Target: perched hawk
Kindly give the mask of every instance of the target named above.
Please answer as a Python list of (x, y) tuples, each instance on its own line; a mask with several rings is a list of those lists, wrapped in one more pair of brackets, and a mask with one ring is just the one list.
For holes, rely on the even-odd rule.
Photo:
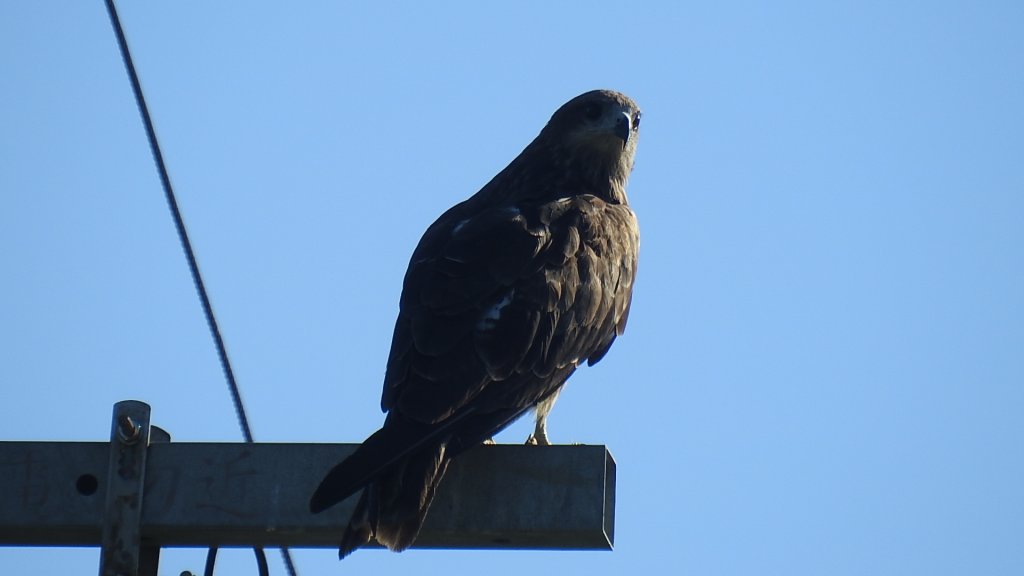
[(563, 384), (582, 362), (592, 365), (602, 358), (626, 325), (637, 264), (639, 238), (636, 218), (627, 203), (626, 185), (633, 166), (641, 112), (631, 98), (617, 92), (600, 90), (582, 94), (560, 107), (533, 142), (475, 195), (449, 209), (428, 228), (413, 254), (407, 270), (383, 386), (381, 407), (388, 414), (382, 428), (366, 439), (359, 449), (329, 472), (310, 500), (310, 510), (318, 513), (363, 489), (340, 545), (341, 558), (374, 539), (396, 552), (413, 544), (450, 459), (493, 436), (530, 409), (536, 409), (536, 429), (528, 442), (547, 445), (546, 418)]

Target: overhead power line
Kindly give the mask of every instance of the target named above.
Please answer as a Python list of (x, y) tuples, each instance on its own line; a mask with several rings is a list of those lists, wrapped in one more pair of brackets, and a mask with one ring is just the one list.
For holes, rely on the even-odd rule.
[[(253, 437), (240, 392), (214, 312), (178, 205), (136, 70), (129, 50), (124, 32), (113, 0), (104, 0), (117, 38), (121, 55), (128, 73), (135, 99), (142, 118), (150, 148), (155, 160), (164, 193), (172, 215), (179, 239), (184, 250), (193, 281), (200, 300), (206, 321), (213, 338), (223, 372), (226, 378), (241, 430), (246, 443), (253, 443)], [(282, 548), (282, 554), (289, 576), (295, 576), (296, 572), (288, 548)], [(266, 566), (266, 560), (262, 548), (255, 548), (257, 558), (262, 574)], [(215, 557), (216, 549), (211, 547), (210, 558)]]

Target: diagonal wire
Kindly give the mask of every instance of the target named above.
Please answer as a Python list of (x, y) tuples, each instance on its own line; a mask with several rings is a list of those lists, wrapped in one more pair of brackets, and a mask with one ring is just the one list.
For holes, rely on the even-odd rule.
[[(136, 102), (143, 120), (149, 144), (156, 163), (162, 186), (173, 217), (176, 229), (186, 257), (193, 281), (201, 302), (205, 318), (214, 340), (220, 362), (228, 384), (229, 389), (243, 435), (247, 444), (254, 441), (240, 393), (214, 313), (181, 215), (157, 138), (152, 120), (142, 92), (141, 86), (113, 0), (104, 0), (117, 38), (120, 51), (129, 76)], [(295, 576), (296, 572), (288, 548), (281, 548), (282, 554), (289, 576)], [(266, 559), (262, 548), (255, 548), (258, 563), (262, 574), (266, 572)], [(211, 554), (215, 557), (216, 552), (211, 550)]]
[(206, 320), (215, 342), (219, 358), (227, 380), (242, 431), (246, 442), (253, 442), (252, 434), (239, 391), (227, 354), (225, 345), (215, 318), (210, 300), (198, 268), (198, 264), (187, 233), (170, 181), (168, 173), (139, 81), (113, 1), (105, 0), (117, 37), (122, 56), (129, 75), (135, 98), (142, 117), (150, 147), (155, 160), (161, 181), (188, 264), (196, 289), (200, 298)]

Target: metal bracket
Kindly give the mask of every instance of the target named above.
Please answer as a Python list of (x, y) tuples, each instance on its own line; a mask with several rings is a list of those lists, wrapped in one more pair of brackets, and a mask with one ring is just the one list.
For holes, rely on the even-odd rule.
[(150, 406), (140, 401), (123, 401), (115, 404), (112, 422), (104, 518), (101, 539), (100, 576), (138, 576), (141, 548), (141, 521), (147, 450), (150, 438)]

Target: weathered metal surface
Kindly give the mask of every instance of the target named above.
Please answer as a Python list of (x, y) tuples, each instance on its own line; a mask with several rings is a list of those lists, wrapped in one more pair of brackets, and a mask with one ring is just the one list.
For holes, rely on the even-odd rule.
[[(327, 444), (154, 443), (149, 446), (142, 512), (142, 541), (151, 546), (244, 546), (335, 547), (354, 505), (355, 496), (319, 516), (308, 513), (308, 497), (327, 470), (355, 449), (355, 445)], [(464, 454), (450, 466), (417, 543), (417, 547), (448, 548), (610, 549), (613, 542), (615, 478), (615, 464), (605, 446), (539, 446), (485, 445)], [(109, 443), (0, 442), (0, 545), (99, 545), (102, 528), (108, 476)]]
[[(158, 576), (159, 569), (160, 545), (142, 538), (139, 556), (139, 565), (138, 572), (139, 576)], [(156, 426), (151, 426), (149, 440), (150, 444), (171, 442), (171, 438), (169, 433), (161, 428)]]
[(108, 450), (108, 463), (105, 486), (104, 512), (100, 541), (101, 547), (100, 576), (137, 576), (139, 568), (144, 484), (150, 432), (150, 408), (147, 404), (136, 401), (123, 401), (115, 404), (112, 421), (111, 438)]

